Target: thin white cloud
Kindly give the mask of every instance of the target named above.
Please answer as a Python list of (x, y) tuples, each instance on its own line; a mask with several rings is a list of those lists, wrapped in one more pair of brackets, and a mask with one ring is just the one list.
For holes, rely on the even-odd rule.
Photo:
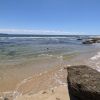
[(56, 30), (58, 31), (52, 30), (34, 30), (20, 29), (0, 29), (0, 33), (4, 33), (13, 34), (42, 34), (55, 35), (83, 35), (86, 33), (82, 32), (72, 32), (60, 31)]

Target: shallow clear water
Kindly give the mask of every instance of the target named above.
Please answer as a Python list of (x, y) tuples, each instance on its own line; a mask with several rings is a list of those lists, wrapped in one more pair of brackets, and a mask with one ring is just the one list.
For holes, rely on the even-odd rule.
[[(53, 59), (59, 58), (59, 57), (63, 56), (64, 59), (70, 59), (74, 57), (75, 56), (82, 54), (84, 55), (86, 53), (87, 55), (98, 51), (100, 47), (99, 45), (84, 45), (83, 46), (82, 41), (77, 40), (77, 37), (45, 37), (0, 37), (0, 69), (9, 69), (8, 65), (9, 66), (14, 68), (17, 68), (16, 65), (22, 65), (24, 67), (23, 65), (27, 62), (35, 62), (42, 59), (43, 60), (44, 58), (44, 60), (48, 58), (49, 59), (51, 59), (53, 56)], [(48, 57), (46, 58), (44, 57)], [(15, 64), (15, 67), (14, 66)]]
[(72, 37), (65, 38), (67, 37), (60, 38), (54, 37), (47, 37), (41, 38), (43, 37), (38, 38), (37, 36), (37, 38), (33, 37), (29, 38), (21, 37), (22, 38), (18, 37), (14, 38), (15, 37), (11, 38), (9, 37), (7, 38), (1, 37), (0, 40), (0, 57), (2, 60), (5, 59), (14, 59), (22, 57), (26, 57), (35, 56), (42, 54), (61, 54), (65, 53), (78, 52), (83, 52), (94, 48), (94, 46), (90, 46), (84, 45), (81, 44), (81, 41), (76, 40), (76, 38), (74, 37), (70, 38)]

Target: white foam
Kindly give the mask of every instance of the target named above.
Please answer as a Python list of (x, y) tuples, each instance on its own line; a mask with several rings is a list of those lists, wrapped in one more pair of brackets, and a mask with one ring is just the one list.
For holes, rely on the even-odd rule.
[(90, 62), (92, 65), (93, 67), (94, 65), (93, 69), (95, 69), (100, 72), (100, 61), (99, 63), (100, 59), (99, 61), (100, 57), (100, 52), (97, 53), (97, 54), (90, 58)]
[(72, 65), (67, 65), (67, 67), (70, 67)]
[(58, 84), (62, 85), (66, 85), (66, 83), (63, 83), (58, 75), (57, 76), (56, 72), (53, 78)]
[(100, 63), (96, 63), (96, 70), (100, 72), (100, 65), (99, 67)]
[(2, 96), (0, 98), (0, 100), (4, 100), (5, 97), (8, 96), (12, 97), (13, 100), (15, 100), (15, 98), (19, 95), (21, 94), (17, 91), (7, 91), (5, 92), (0, 92), (0, 94), (2, 94)]
[(63, 70), (62, 67), (59, 71), (60, 72), (64, 71)]
[(92, 60), (96, 60), (100, 58), (100, 53), (99, 51), (96, 55), (90, 58)]
[(58, 59), (63, 59), (63, 58), (62, 54), (61, 56), (57, 56)]
[(47, 54), (41, 54), (37, 56), (41, 57), (42, 56), (53, 57), (53, 55)]

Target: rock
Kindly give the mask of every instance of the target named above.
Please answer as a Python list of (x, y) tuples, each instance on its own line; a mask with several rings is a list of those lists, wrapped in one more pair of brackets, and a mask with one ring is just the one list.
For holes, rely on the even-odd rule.
[(4, 100), (9, 100), (9, 99), (5, 97)]
[(96, 43), (100, 43), (100, 38), (88, 38), (90, 39), (87, 39), (81, 43), (85, 44), (91, 44)]
[[(89, 66), (82, 65), (78, 65), (80, 66), (72, 66), (68, 68), (67, 67), (68, 72), (68, 76), (67, 78), (68, 82), (68, 86), (70, 97), (71, 99), (69, 100), (100, 100), (100, 72), (97, 71), (93, 69), (88, 67)], [(72, 97), (74, 98), (76, 99), (72, 99)]]
[(84, 44), (91, 44), (95, 43), (91, 40), (87, 40), (82, 42)]
[(97, 43), (100, 43), (100, 40), (98, 40)]
[(82, 38), (78, 38), (77, 40), (82, 40)]
[(56, 100), (62, 100), (60, 98), (56, 98)]
[(42, 94), (46, 94), (48, 92), (44, 91), (43, 92)]

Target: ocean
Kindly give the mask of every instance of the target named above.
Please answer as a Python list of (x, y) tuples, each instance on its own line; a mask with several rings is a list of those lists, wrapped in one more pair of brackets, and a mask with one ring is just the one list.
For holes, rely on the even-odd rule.
[[(82, 44), (82, 42), (83, 40), (80, 39), (85, 39), (90, 37), (92, 36), (70, 36), (64, 35), (62, 36), (58, 35), (54, 35), (48, 36), (50, 35), (28, 36), (13, 36), (7, 35), (9, 36), (1, 36), (0, 39), (0, 91), (1, 97), (4, 97), (6, 95), (11, 94), (9, 95), (13, 97), (13, 100), (14, 100), (17, 95), (21, 95), (32, 90), (27, 87), (27, 85), (30, 80), (33, 82), (35, 82), (33, 80), (38, 79), (38, 80), (36, 84), (40, 84), (38, 82), (41, 82), (41, 84), (44, 84), (44, 80), (42, 81), (43, 78), (45, 79), (49, 79), (48, 78), (44, 76), (39, 78), (39, 74), (41, 76), (43, 72), (45, 74), (49, 77), (47, 73), (47, 71), (53, 72), (51, 70), (59, 67), (68, 65), (86, 64), (99, 71), (100, 71), (100, 66), (99, 68), (100, 62), (100, 44)], [(55, 79), (60, 85), (61, 82), (61, 84), (65, 83), (60, 81), (62, 80), (57, 80), (57, 76), (56, 79), (54, 77), (53, 80)], [(34, 92), (36, 89), (36, 93), (40, 88), (42, 88), (42, 85), (41, 87), (34, 89)], [(44, 85), (43, 85), (44, 88), (46, 86)], [(51, 74), (52, 73), (48, 74), (51, 75)], [(53, 83), (52, 83), (53, 85), (55, 84)], [(51, 88), (53, 87), (51, 86), (50, 86)], [(27, 88), (27, 92), (26, 90)]]

